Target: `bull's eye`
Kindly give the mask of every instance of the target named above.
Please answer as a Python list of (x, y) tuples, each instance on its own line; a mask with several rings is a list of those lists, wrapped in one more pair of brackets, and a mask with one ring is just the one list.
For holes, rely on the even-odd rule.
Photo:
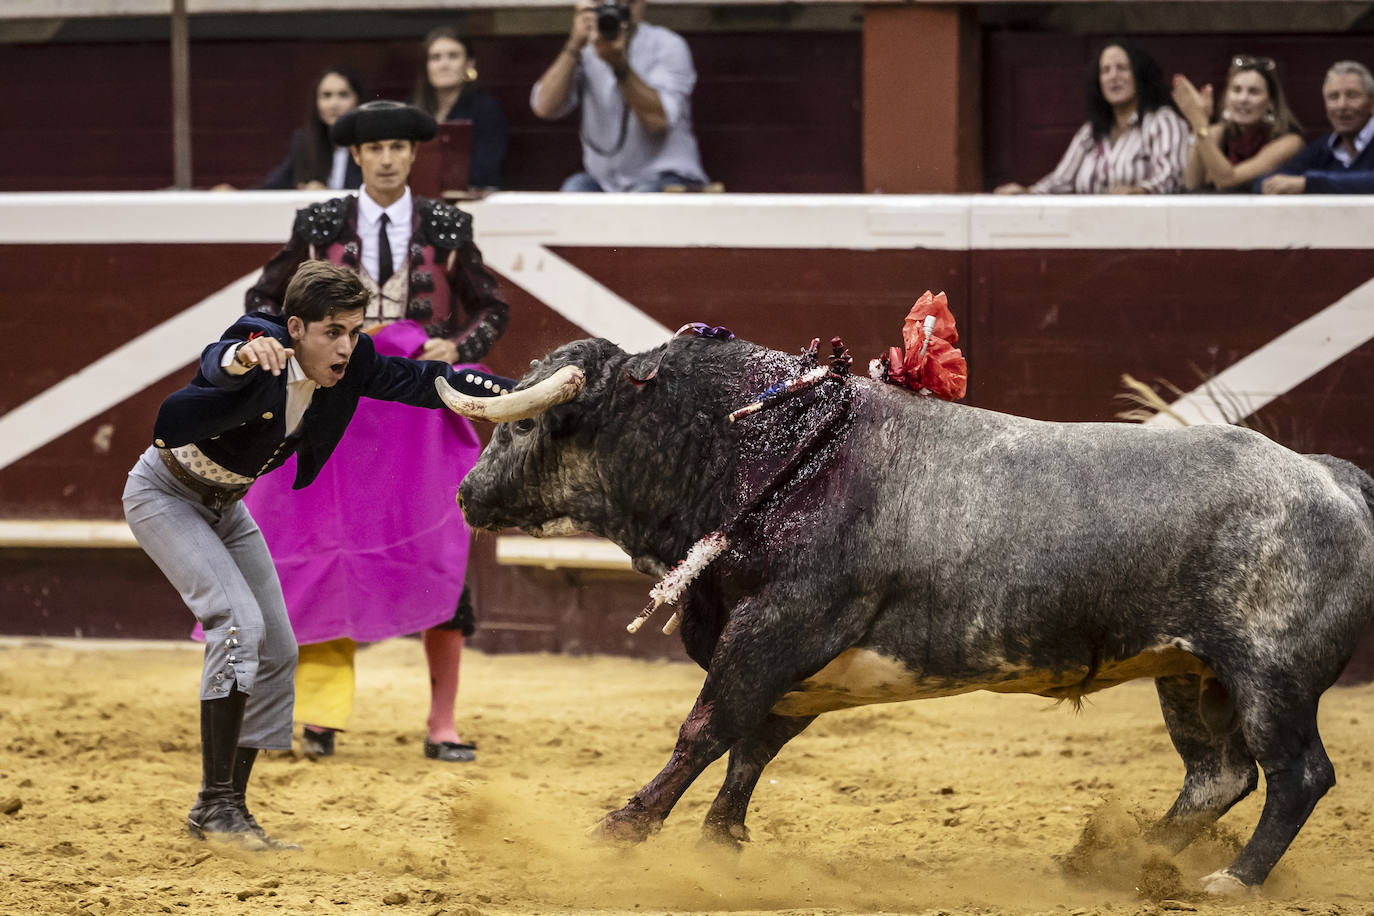
[(535, 422), (533, 418), (523, 418), (515, 421), (514, 425), (517, 431), (525, 433), (529, 432), (535, 428)]

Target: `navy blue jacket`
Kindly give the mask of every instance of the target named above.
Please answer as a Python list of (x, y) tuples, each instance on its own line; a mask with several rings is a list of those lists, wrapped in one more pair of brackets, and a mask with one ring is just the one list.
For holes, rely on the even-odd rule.
[[(313, 481), (339, 442), (362, 396), (428, 408), (443, 407), (435, 387), (435, 378), (445, 377), (454, 388), (466, 394), (490, 396), (493, 392), (480, 383), (489, 377), (496, 386), (507, 390), (515, 384), (511, 380), (466, 369), (460, 375), (445, 363), (378, 355), (369, 335), (360, 335), (343, 377), (334, 387), (316, 389), (296, 437), (288, 438), (285, 427), (287, 377), (256, 369), (233, 376), (220, 365), (226, 349), (257, 335), (271, 335), (286, 347), (292, 346), (284, 317), (259, 312), (245, 315), (202, 352), (198, 372), (191, 384), (167, 397), (159, 409), (154, 429), (154, 444), (160, 448), (172, 448), (194, 443), (207, 457), (236, 474), (255, 478), (281, 465), (293, 453), (299, 454), (294, 488), (299, 489)], [(478, 380), (472, 384), (464, 380), (469, 373)]]
[[(1277, 174), (1302, 175), (1306, 180), (1305, 193), (1352, 194), (1374, 193), (1374, 141), (1366, 146), (1348, 167), (1335, 157), (1329, 143), (1331, 134), (1326, 134), (1308, 145), (1278, 170)], [(1254, 183), (1254, 191), (1259, 192), (1262, 178)]]

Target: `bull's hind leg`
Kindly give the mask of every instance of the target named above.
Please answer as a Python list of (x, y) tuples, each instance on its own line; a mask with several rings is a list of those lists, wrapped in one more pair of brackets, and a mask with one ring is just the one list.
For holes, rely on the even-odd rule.
[(1292, 842), (1321, 797), (1335, 784), (1334, 771), (1317, 731), (1317, 698), (1294, 700), (1284, 696), (1279, 688), (1288, 679), (1278, 676), (1266, 681), (1252, 681), (1249, 689), (1237, 692), (1238, 711), (1245, 740), (1265, 773), (1266, 797), (1259, 823), (1244, 849), (1229, 867), (1203, 878), (1203, 889), (1210, 893), (1226, 893), (1262, 883)]
[(734, 847), (749, 839), (745, 821), (750, 798), (764, 769), (786, 743), (805, 729), (816, 717), (792, 717), (770, 714), (756, 730), (739, 740), (730, 750), (727, 775), (706, 816), (703, 829), (703, 841)]
[(1255, 789), (1258, 779), (1257, 767), (1240, 730), (1232, 700), (1226, 688), (1214, 678), (1203, 679), (1195, 676), (1175, 676), (1155, 680), (1165, 722), (1172, 741), (1186, 767), (1184, 784), (1173, 806), (1155, 826), (1153, 838), (1177, 853), (1239, 801)]

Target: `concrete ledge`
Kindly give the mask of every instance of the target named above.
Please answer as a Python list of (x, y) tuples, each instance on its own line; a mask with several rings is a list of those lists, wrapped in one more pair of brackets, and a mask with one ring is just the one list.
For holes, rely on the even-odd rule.
[(496, 540), (496, 559), (500, 565), (533, 566), (551, 570), (559, 568), (608, 570), (633, 572), (631, 559), (616, 545), (606, 540), (586, 537), (536, 538), (522, 535), (501, 535)]
[(0, 519), (0, 548), (139, 548), (138, 544), (126, 523), (122, 521)]

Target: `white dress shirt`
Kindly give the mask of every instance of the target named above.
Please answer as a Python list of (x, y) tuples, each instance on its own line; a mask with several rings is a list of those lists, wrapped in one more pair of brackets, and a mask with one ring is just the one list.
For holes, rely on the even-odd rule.
[(1337, 160), (1341, 162), (1346, 168), (1350, 167), (1354, 159), (1358, 157), (1374, 138), (1374, 117), (1371, 117), (1353, 140), (1354, 151), (1353, 155), (1343, 142), (1339, 134), (1333, 133), (1329, 135), (1327, 142)]
[[(298, 431), (304, 415), (310, 404), (318, 384), (308, 378), (298, 360), (293, 356), (287, 359), (287, 399), (285, 421), (286, 434), (291, 435)], [(221, 366), (231, 375), (242, 375), (250, 371), (252, 367), (246, 367), (236, 360), (237, 353), (242, 345), (227, 349), (221, 361)]]
[(336, 147), (333, 155), (331, 169), (327, 182), (328, 189), (339, 190), (344, 189), (346, 178), (347, 167), (351, 157), (349, 147)]
[(357, 228), (361, 246), (361, 262), (363, 268), (375, 282), (379, 279), (378, 231), (381, 215), (385, 212), (389, 220), (387, 231), (392, 256), (393, 270), (402, 270), (407, 261), (407, 254), (410, 240), (413, 211), (413, 199), (408, 186), (402, 196), (388, 207), (384, 208), (370, 197), (365, 184), (359, 191)]
[(320, 386), (308, 378), (296, 358), (292, 356), (287, 361), (287, 400), (285, 426), (288, 436), (298, 432), (304, 414), (312, 401), (315, 390)]
[[(172, 449), (172, 453), (189, 472), (204, 481), (223, 486), (240, 486), (251, 484), (254, 478), (241, 475), (229, 470), (206, 456), (193, 443)], [(307, 377), (294, 355), (287, 361), (287, 399), (285, 425), (288, 436), (297, 431), (318, 385)], [(221, 365), (229, 375), (242, 375), (252, 370), (237, 361), (236, 356), (242, 344), (227, 349), (221, 360)]]

